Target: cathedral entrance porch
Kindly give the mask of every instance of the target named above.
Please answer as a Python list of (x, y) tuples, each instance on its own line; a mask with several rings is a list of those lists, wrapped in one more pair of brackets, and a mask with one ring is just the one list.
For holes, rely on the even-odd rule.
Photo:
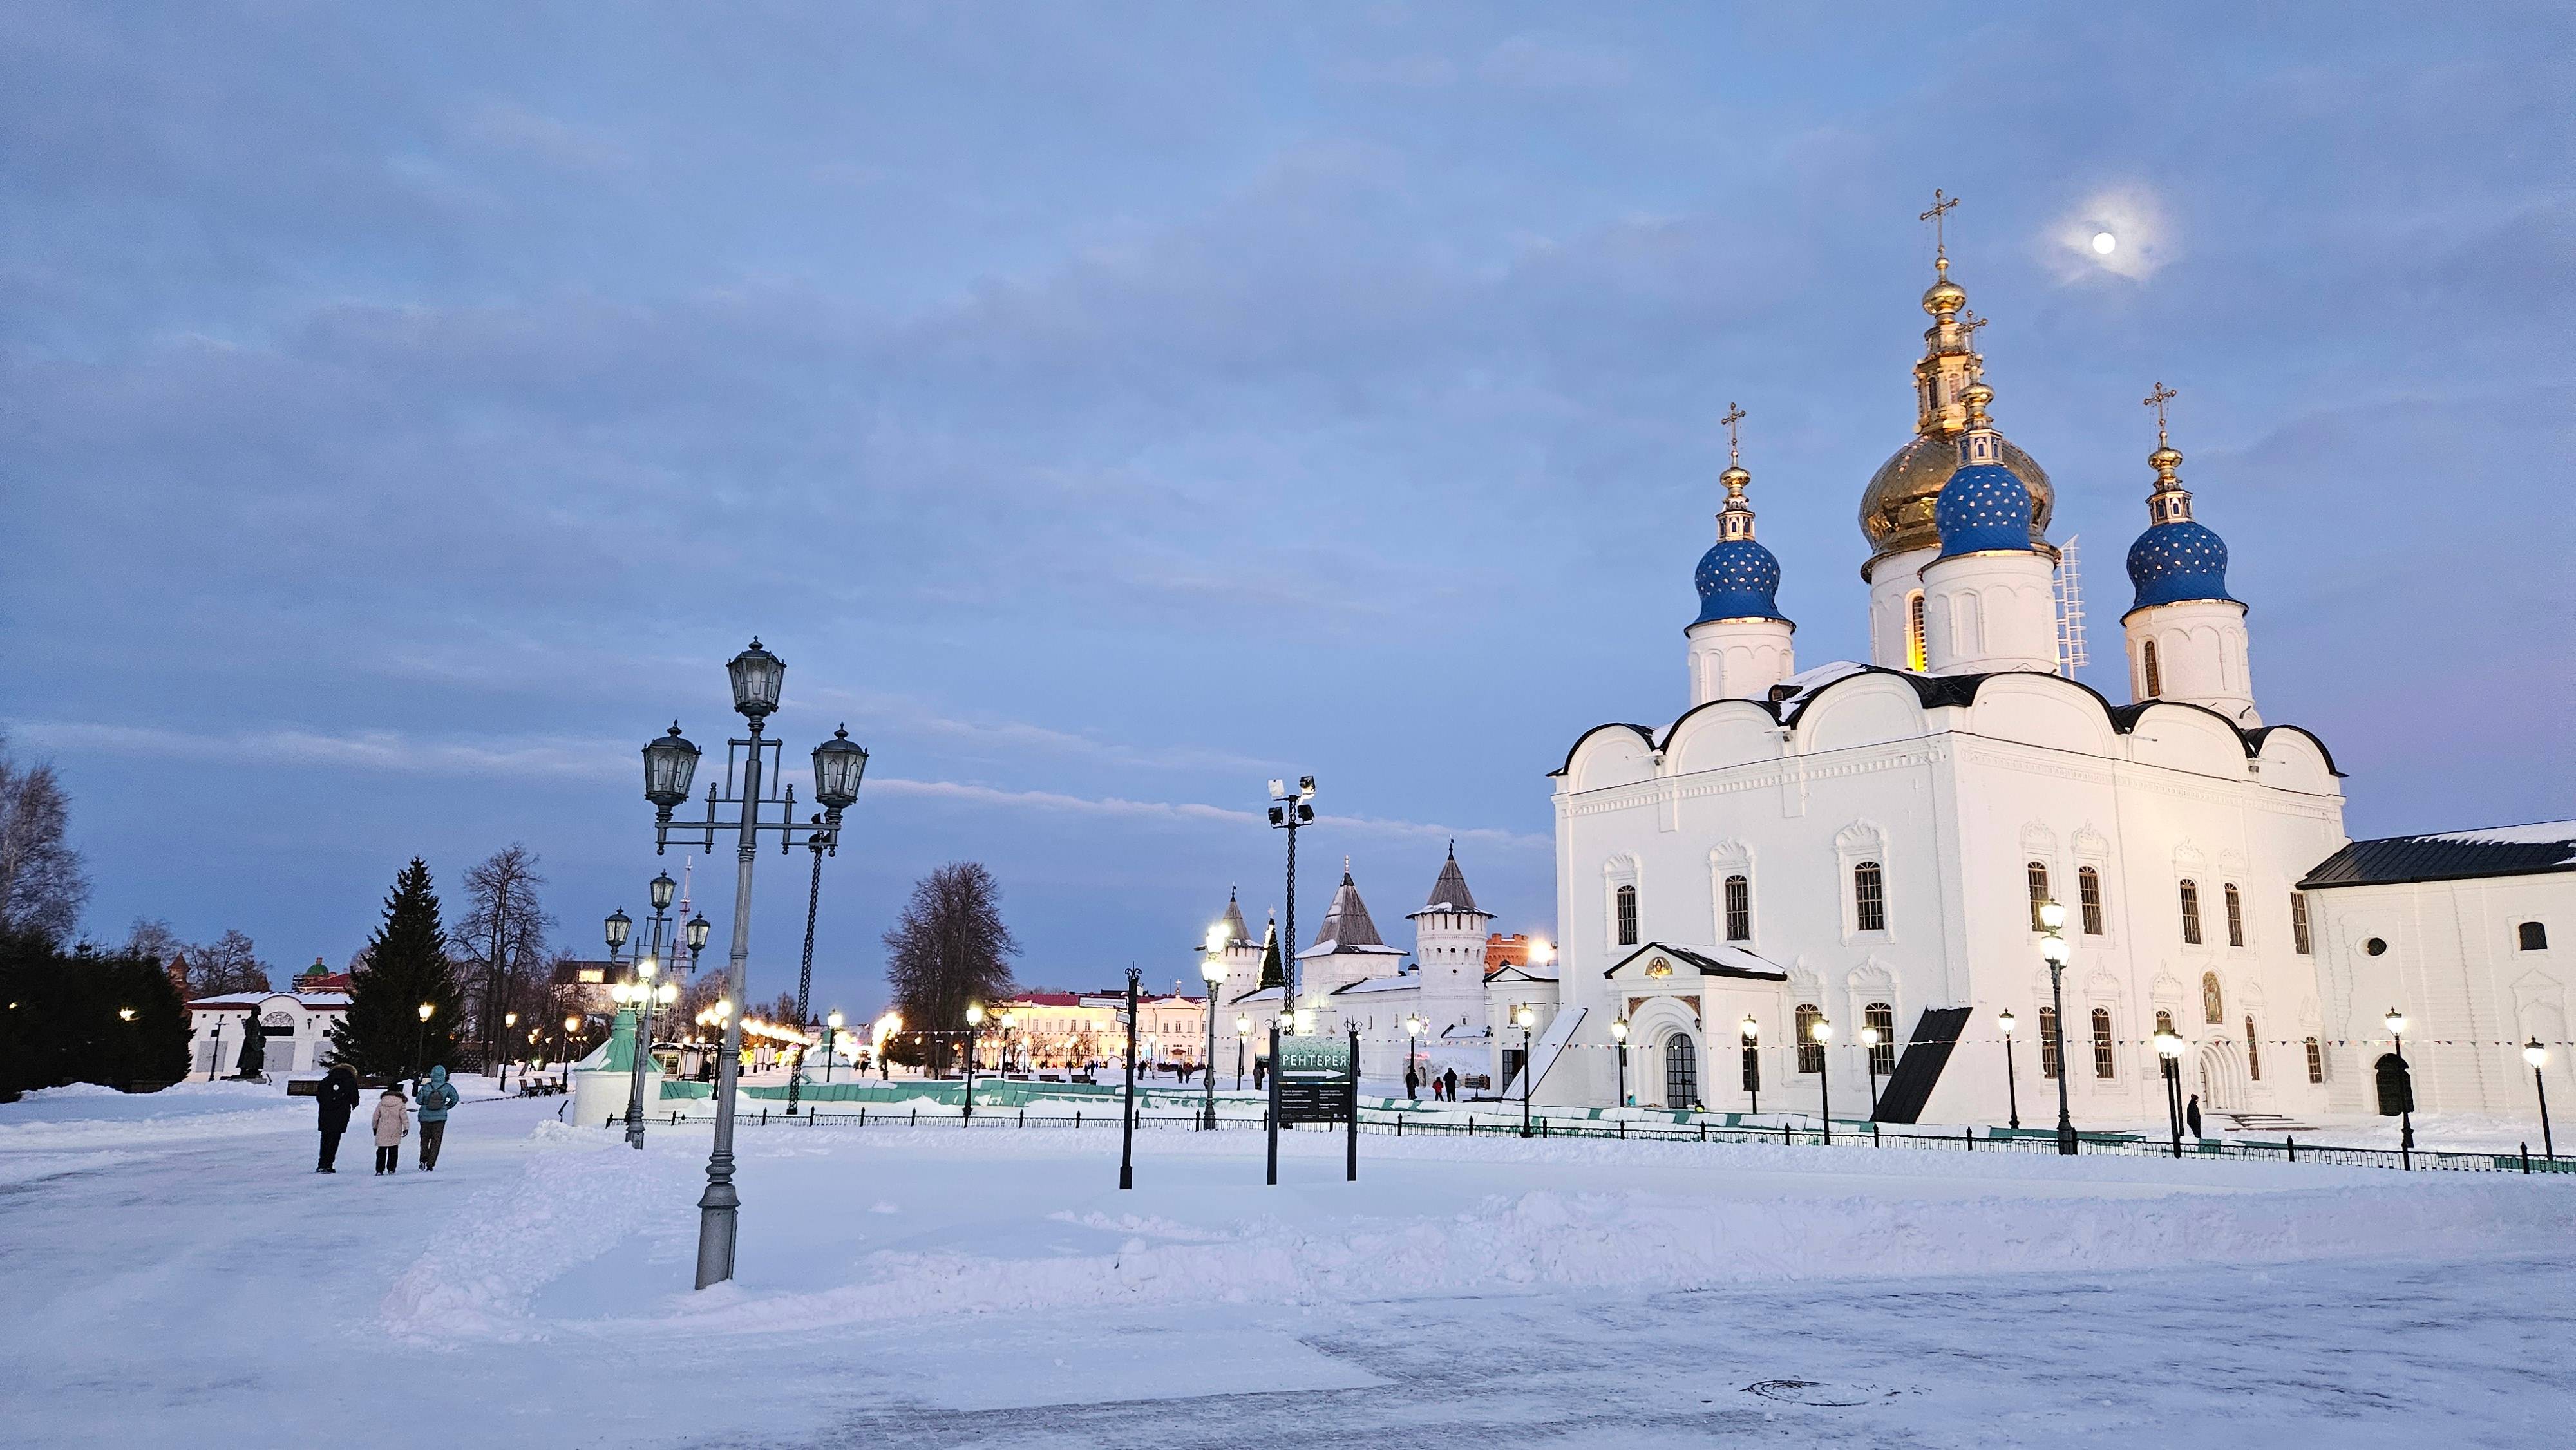
[(2200, 1046), (2197, 1061), (2199, 1094), (2205, 1111), (2241, 1111), (2250, 1105), (2250, 1088), (2243, 1063), (2232, 1041), (2213, 1041)]

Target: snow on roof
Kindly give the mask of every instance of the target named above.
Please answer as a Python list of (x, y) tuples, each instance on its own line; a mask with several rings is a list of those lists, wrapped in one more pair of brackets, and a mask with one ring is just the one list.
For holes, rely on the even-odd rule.
[(1783, 713), (1818, 690), (1845, 677), (1865, 671), (1868, 667), (1853, 661), (1833, 661), (1796, 674), (1772, 687), (1771, 697), (1780, 704)]
[(1454, 844), (1422, 909), (1408, 915), (1408, 919), (1434, 913), (1491, 915), (1480, 911), (1455, 859)]
[(1704, 976), (1723, 976), (1785, 981), (1788, 975), (1785, 969), (1745, 949), (1729, 945), (1684, 948), (1652, 940), (1604, 971), (1604, 978), (1614, 977), (1639, 959), (1659, 955), (1677, 958)]
[(1417, 975), (1407, 973), (1394, 976), (1362, 979), (1335, 990), (1332, 995), (1361, 994), (1417, 989), (1421, 984)]
[(2576, 870), (2576, 821), (2556, 821), (2492, 828), (2351, 842), (2312, 869), (2300, 883), (2301, 889), (2465, 879)]
[(317, 1011), (346, 1010), (350, 999), (348, 993), (326, 992), (272, 992), (223, 994), (191, 1000), (186, 1005), (191, 1009), (255, 1008), (280, 998), (291, 999), (306, 1010)]
[(1404, 955), (1403, 951), (1384, 945), (1347, 868), (1313, 944), (1297, 954), (1300, 960), (1343, 953)]
[(2576, 820), (2558, 820), (2520, 825), (2440, 833), (2424, 838), (2437, 841), (2483, 844), (2552, 844), (2576, 846)]

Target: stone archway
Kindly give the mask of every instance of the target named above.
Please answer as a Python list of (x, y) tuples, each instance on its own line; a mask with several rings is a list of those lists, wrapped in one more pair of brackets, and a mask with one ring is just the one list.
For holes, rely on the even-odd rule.
[(2249, 1105), (2250, 1090), (2242, 1062), (2234, 1043), (2224, 1040), (2214, 1040), (2201, 1044), (2197, 1057), (2197, 1088), (2204, 1112), (2244, 1110)]

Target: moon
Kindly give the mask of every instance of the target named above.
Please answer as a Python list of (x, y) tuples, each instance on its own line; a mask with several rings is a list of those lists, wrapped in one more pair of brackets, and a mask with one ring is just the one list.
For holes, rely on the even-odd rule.
[(2107, 231), (2095, 233), (2091, 240), (2091, 248), (2097, 255), (2108, 256), (2116, 250), (2118, 244), (2116, 236)]

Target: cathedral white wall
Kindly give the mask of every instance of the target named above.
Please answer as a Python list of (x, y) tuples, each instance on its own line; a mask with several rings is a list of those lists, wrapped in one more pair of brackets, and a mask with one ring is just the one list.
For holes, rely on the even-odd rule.
[(1688, 647), (1689, 699), (1694, 706), (1718, 699), (1767, 699), (1770, 688), (1794, 674), (1793, 628), (1787, 621), (1768, 619), (1730, 619), (1693, 624), (1686, 632)]
[[(1582, 751), (1558, 799), (1561, 957), (1565, 1004), (1596, 1008), (1582, 1041), (1541, 1088), (1542, 1099), (1601, 1105), (1616, 1092), (1606, 1026), (1619, 1007), (1601, 973), (1634, 948), (1614, 940), (1616, 887), (1639, 887), (1640, 940), (1707, 946), (1723, 941), (1722, 880), (1733, 869), (1750, 876), (1753, 950), (1793, 974), (1759, 1009), (1766, 1110), (1817, 1110), (1818, 1077), (1794, 1072), (1793, 1009), (1814, 1002), (1838, 1029), (1828, 1055), (1838, 1116), (1865, 1112), (1869, 1081), (1855, 1038), (1867, 1003), (1889, 1003), (1901, 1045), (1925, 1007), (1972, 1005), (1973, 1018), (1924, 1115), (1927, 1121), (2003, 1121), (2006, 1091), (1994, 1013), (2009, 1005), (2021, 1023), (2018, 1076), (2025, 1124), (2053, 1119), (2054, 1085), (2040, 1077), (2037, 1037), (2048, 981), (2029, 922), (2027, 863), (2040, 860), (2070, 911), (2075, 960), (2066, 977), (2071, 1096), (2078, 1121), (2159, 1118), (2163, 1092), (2145, 1041), (2162, 1006), (2191, 1043), (2186, 1075), (2208, 1108), (2322, 1109), (2293, 1051), (2265, 1045), (2260, 1085), (2246, 1072), (2242, 1017), (2251, 1013), (2263, 1038), (2297, 1040), (2319, 1015), (2312, 964), (2290, 951), (2289, 884), (2342, 843), (2339, 794), (2270, 785), (2231, 737), (2226, 755), (2187, 752), (2187, 767), (2139, 760), (2140, 735), (2114, 735), (2094, 698), (2074, 685), (2036, 676), (1986, 684), (1973, 710), (1922, 710), (1901, 680), (1863, 678), (1829, 688), (1770, 753), (1722, 763), (1703, 753), (1685, 769), (1580, 791)], [(1740, 1011), (1702, 1033), (1702, 1079), (1711, 1108), (1745, 1110), (1732, 1026)], [(1881, 862), (1885, 926), (1863, 931), (1853, 894), (1853, 868), (1863, 859)], [(2178, 880), (2189, 873), (2203, 891), (2203, 942), (2180, 941)], [(2088, 1018), (2097, 1005), (2112, 1017), (2113, 1077), (2092, 1076)], [(2103, 883), (2104, 931), (2083, 932), (2075, 881), (2088, 864)], [(2204, 1025), (2195, 1007), (2202, 972), (2220, 976), (2229, 1021)], [(2247, 944), (2228, 945), (2222, 886), (2238, 885)], [(2283, 747), (2282, 778), (2293, 779), (2312, 747)]]
[(1935, 674), (1991, 673), (2016, 670), (2053, 671), (2057, 666), (2057, 635), (2052, 562), (2045, 554), (2018, 550), (2003, 550), (1935, 559), (1920, 572), (1925, 596), (1925, 640), (1928, 672)]
[[(2134, 611), (2124, 618), (2133, 700), (2155, 698), (2207, 706), (2249, 729), (2260, 725), (2250, 681), (2250, 647), (2245, 606), (2235, 601), (2186, 601)], [(2151, 641), (2155, 644), (2159, 690), (2149, 690), (2144, 647)]]
[[(2418, 1110), (2533, 1118), (2537, 1143), (2535, 1084), (2518, 1046), (2536, 1036), (2551, 1048), (2545, 1074), (2562, 1110), (2561, 1123), (2576, 1122), (2576, 1051), (2567, 1046), (2576, 1012), (2576, 872), (2328, 889), (2308, 892), (2312, 936), (2324, 997), (2322, 1031), (2330, 1057), (2328, 1095), (2335, 1112), (2375, 1112), (2374, 1064), (2391, 1047), (2383, 1016), (2393, 1006), (2410, 1018), (2404, 1054), (2414, 1078)], [(2549, 945), (2537, 950), (2521, 950), (2519, 927), (2528, 920), (2543, 924)], [(2368, 951), (2373, 939), (2385, 944), (2382, 953)], [(2558, 1138), (2562, 1146), (2576, 1137), (2571, 1129)]]
[(1886, 668), (1904, 670), (1918, 667), (1912, 662), (1911, 599), (1923, 590), (1919, 572), (1936, 557), (1937, 550), (1926, 548), (1897, 553), (1877, 562), (1869, 572), (1871, 663)]

